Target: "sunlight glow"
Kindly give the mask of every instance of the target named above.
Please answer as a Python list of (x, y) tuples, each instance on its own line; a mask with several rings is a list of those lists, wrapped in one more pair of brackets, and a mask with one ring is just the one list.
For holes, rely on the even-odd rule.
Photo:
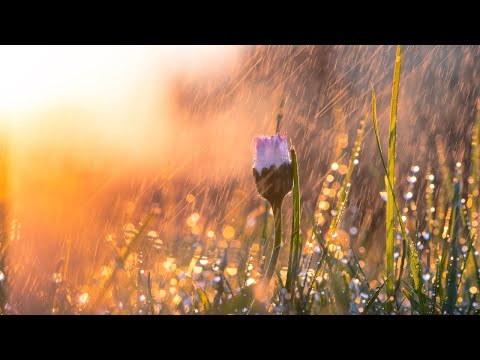
[(76, 103), (86, 101), (100, 102), (116, 100), (130, 91), (136, 80), (147, 79), (156, 71), (166, 70), (171, 71), (173, 67), (183, 66), (189, 68), (197, 66), (196, 64), (208, 63), (212, 56), (223, 54), (230, 47), (218, 46), (115, 46), (84, 45), (21, 46), (9, 45), (0, 47), (0, 114), (29, 110), (38, 106), (43, 107), (59, 102)]

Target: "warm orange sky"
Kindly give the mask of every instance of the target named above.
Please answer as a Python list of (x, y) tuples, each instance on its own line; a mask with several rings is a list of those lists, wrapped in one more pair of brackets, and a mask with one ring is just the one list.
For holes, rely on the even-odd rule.
[(145, 143), (152, 145), (152, 140), (157, 144), (154, 156), (158, 155), (158, 147), (174, 135), (169, 131), (177, 116), (172, 109), (170, 81), (180, 74), (184, 77), (193, 79), (203, 76), (210, 78), (229, 73), (240, 48), (233, 46), (93, 46), (0, 46), (0, 126), (8, 129), (13, 159), (16, 166), (30, 166), (31, 159), (24, 156), (27, 151), (45, 151), (58, 154), (73, 153), (76, 161), (94, 157), (106, 159), (110, 156), (130, 158), (136, 162), (140, 159), (150, 161), (145, 154)]
[(70, 46), (0, 46), (0, 113), (19, 114), (36, 107), (43, 107), (64, 102), (92, 102), (105, 105), (118, 105), (118, 99), (127, 98), (133, 87), (147, 84), (153, 73), (157, 73), (168, 76), (177, 70), (187, 71), (200, 69), (207, 71), (216, 70), (235, 50), (233, 46), (102, 46), (98, 45), (84, 46), (72, 45)]

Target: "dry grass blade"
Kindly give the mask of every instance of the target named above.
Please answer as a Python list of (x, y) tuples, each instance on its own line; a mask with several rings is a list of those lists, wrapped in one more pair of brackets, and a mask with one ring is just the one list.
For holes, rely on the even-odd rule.
[(358, 159), (362, 142), (366, 124), (366, 120), (362, 120), (360, 124), (360, 128), (358, 129), (357, 136), (356, 140), (352, 149), (352, 154), (349, 163), (348, 169), (341, 188), (339, 192), (340, 194), (337, 201), (336, 210), (336, 214), (332, 222), (332, 225), (330, 231), (333, 232), (337, 227), (347, 203), (349, 191), (351, 184), (350, 182), (353, 171), (355, 164)]
[(193, 280), (193, 284), (197, 293), (199, 297), (201, 302), (203, 305), (205, 309), (205, 312), (209, 312), (211, 309), (211, 304), (204, 290), (197, 284)]

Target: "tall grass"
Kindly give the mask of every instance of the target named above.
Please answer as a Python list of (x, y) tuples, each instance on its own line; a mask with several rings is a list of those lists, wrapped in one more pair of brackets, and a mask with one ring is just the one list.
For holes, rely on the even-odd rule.
[[(308, 209), (302, 207), (299, 180), (301, 167), (295, 149), (291, 149), (294, 177), (292, 199), (291, 239), (288, 250), (288, 264), (284, 276), (278, 269), (265, 297), (258, 298), (258, 290), (263, 281), (242, 281), (240, 287), (231, 286), (225, 274), (225, 265), (217, 266), (217, 290), (213, 295), (207, 286), (194, 281), (192, 271), (187, 274), (192, 279), (181, 290), (193, 301), (189, 313), (220, 314), (321, 314), (325, 313), (384, 314), (439, 314), (478, 313), (477, 293), (480, 289), (480, 277), (477, 252), (475, 247), (478, 212), (478, 144), (480, 117), (477, 113), (472, 139), (471, 167), (467, 190), (468, 200), (462, 198), (462, 177), (458, 166), (455, 175), (449, 170), (445, 152), (440, 151), (441, 179), (437, 197), (433, 195), (434, 179), (427, 175), (425, 202), (427, 210), (424, 218), (414, 217), (415, 227), (405, 219), (411, 214), (402, 213), (397, 197), (396, 160), (396, 145), (402, 53), (399, 45), (396, 51), (391, 99), (387, 158), (384, 156), (378, 125), (376, 94), (372, 88), (372, 120), (377, 149), (381, 159), (387, 195), (385, 214), (385, 273), (369, 279), (363, 270), (367, 258), (352, 247), (337, 243), (338, 234), (347, 226), (345, 216), (348, 211), (349, 190), (355, 185), (353, 175), (364, 139), (366, 120), (362, 121), (352, 148), (347, 169), (332, 205), (332, 216), (324, 234), (321, 225)], [(267, 226), (269, 208), (264, 211), (264, 221), (258, 236), (262, 238), (264, 246), (272, 228)], [(148, 277), (148, 302), (152, 313), (159, 304)], [(173, 301), (169, 304), (162, 301), (163, 313), (175, 313), (182, 304)], [(395, 244), (398, 237), (403, 240), (398, 269), (395, 269)], [(283, 95), (276, 119), (276, 132), (280, 131), (285, 103)], [(113, 280), (113, 275), (107, 281), (94, 304), (98, 306)], [(425, 225), (427, 236), (425, 247), (420, 246), (420, 224)], [(139, 235), (126, 251), (134, 251), (134, 243), (141, 240)], [(250, 264), (254, 256), (250, 248), (246, 261)], [(120, 269), (126, 258), (124, 253), (117, 265)], [(440, 141), (435, 141), (439, 150), (444, 150)], [(260, 261), (259, 274), (265, 273)], [(246, 275), (253, 277), (247, 265)], [(197, 260), (194, 256), (191, 263), (195, 264)], [(280, 227), (276, 221), (275, 231)], [(228, 261), (223, 258), (221, 265)]]
[[(478, 226), (478, 181), (480, 161), (480, 109), (477, 110), (472, 136), (469, 173), (464, 174), (460, 162), (452, 172), (448, 164), (448, 155), (440, 139), (435, 142), (439, 153), (440, 179), (434, 179), (430, 163), (426, 173), (425, 214), (408, 212), (398, 203), (399, 182), (396, 176), (396, 147), (399, 97), (402, 57), (401, 47), (396, 48), (391, 97), (387, 157), (382, 148), (378, 122), (376, 93), (372, 87), (371, 115), (377, 150), (380, 157), (386, 193), (385, 224), (385, 258), (368, 257), (365, 241), (373, 234), (368, 228), (356, 229), (357, 220), (348, 205), (350, 190), (356, 187), (355, 171), (365, 139), (368, 113), (360, 123), (351, 151), (337, 151), (334, 156), (349, 159), (344, 171), (335, 173), (336, 192), (328, 200), (329, 213), (324, 223), (317, 220), (318, 201), (313, 212), (301, 198), (300, 185), (302, 163), (295, 149), (291, 148), (293, 175), (292, 196), (284, 199), (292, 204), (291, 233), (288, 246), (276, 249), (289, 261), (284, 268), (281, 263), (275, 268), (266, 269), (261, 256), (273, 231), (278, 236), (282, 219), (276, 214), (273, 226), (269, 226), (270, 207), (258, 208), (258, 230), (242, 230), (238, 238), (248, 245), (246, 256), (241, 254), (237, 273), (228, 270), (230, 251), (238, 249), (231, 239), (224, 247), (199, 245), (191, 251), (191, 256), (172, 270), (171, 252), (166, 259), (158, 260), (161, 276), (152, 269), (145, 274), (138, 264), (128, 267), (130, 256), (141, 252), (153, 215), (148, 216), (138, 229), (128, 246), (113, 252), (113, 270), (96, 285), (91, 285), (92, 300), (87, 308), (77, 309), (75, 313), (89, 312), (94, 313), (106, 308), (115, 313), (174, 314), (383, 314), (479, 314), (480, 271), (476, 246)], [(280, 132), (286, 99), (282, 96), (275, 122), (275, 131)], [(68, 292), (57, 291), (53, 302), (55, 309), (70, 296)], [(3, 310), (6, 299), (0, 282), (0, 304)], [(69, 262), (68, 253), (63, 264), (63, 279)], [(275, 281), (268, 282), (267, 291), (262, 290), (271, 275)], [(468, 174), (468, 186), (464, 186), (462, 177)], [(397, 239), (401, 240), (402, 247), (395, 251)], [(118, 295), (127, 288), (127, 297)], [(349, 243), (340, 241), (342, 233)], [(0, 256), (0, 272), (4, 265)], [(375, 265), (383, 271), (375, 272)], [(303, 144), (295, 144), (298, 150)]]
[(387, 282), (386, 286), (388, 299), (387, 304), (387, 308), (391, 311), (391, 305), (394, 300), (394, 282), (395, 278), (394, 259), (395, 235), (395, 215), (394, 196), (393, 192), (395, 187), (395, 167), (396, 145), (396, 130), (398, 106), (398, 97), (400, 81), (401, 63), (401, 49), (399, 45), (397, 48), (393, 80), (389, 131), (388, 154), (388, 173), (385, 175), (388, 177), (387, 192), (386, 219), (386, 256), (387, 278)]

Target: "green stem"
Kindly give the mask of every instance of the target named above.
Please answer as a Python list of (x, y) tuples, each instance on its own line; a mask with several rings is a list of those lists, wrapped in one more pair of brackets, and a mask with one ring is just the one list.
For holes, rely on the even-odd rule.
[(281, 212), (282, 200), (277, 203), (272, 205), (273, 212), (274, 218), (274, 246), (273, 244), (272, 252), (266, 273), (265, 278), (265, 286), (269, 286), (268, 285), (274, 273), (280, 250), (281, 245), (282, 233), (282, 216)]

